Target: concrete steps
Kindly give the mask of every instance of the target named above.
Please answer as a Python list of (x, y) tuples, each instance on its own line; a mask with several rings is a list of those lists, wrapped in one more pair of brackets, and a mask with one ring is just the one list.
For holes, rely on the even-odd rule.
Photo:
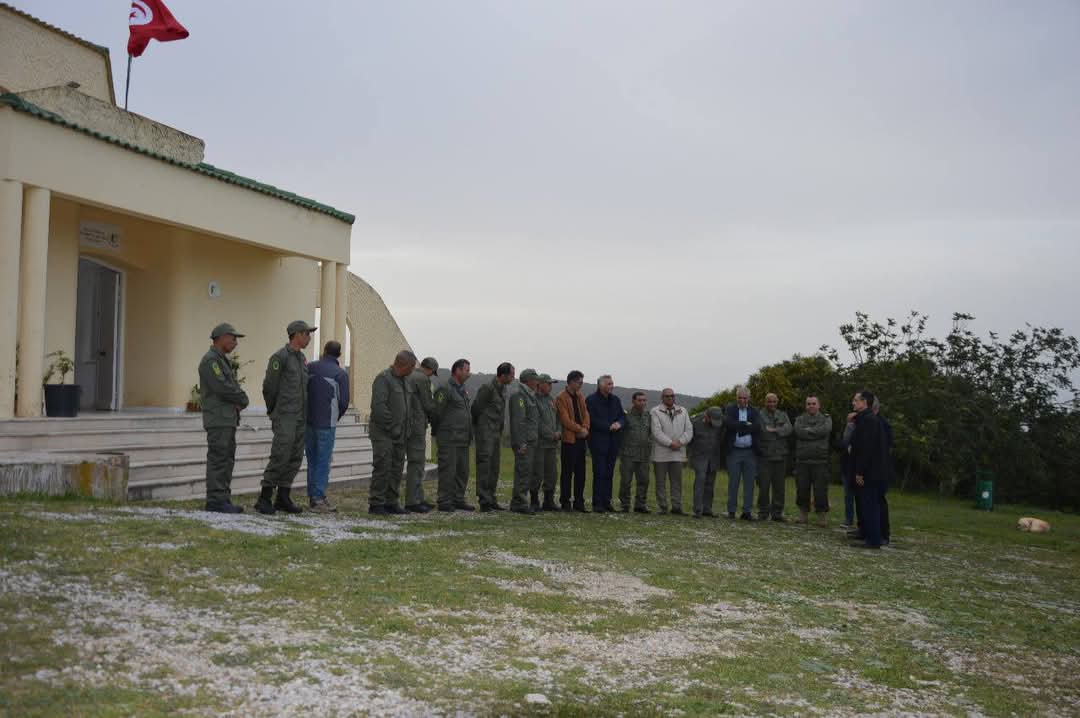
[[(74, 454), (87, 451), (124, 453), (129, 457), (128, 497), (133, 500), (187, 499), (205, 497), (205, 435), (199, 414), (133, 413), (91, 413), (72, 419), (56, 418), (17, 419), (0, 421), (0, 452), (42, 452), (65, 454)], [(272, 435), (269, 418), (265, 414), (241, 414), (241, 427), (237, 434), (237, 450), (232, 492), (239, 494), (256, 493), (270, 452)], [(332, 485), (366, 485), (371, 473), (371, 447), (366, 424), (360, 422), (357, 414), (349, 412), (338, 426), (330, 480)], [(305, 484), (306, 460), (294, 484), (299, 490)]]

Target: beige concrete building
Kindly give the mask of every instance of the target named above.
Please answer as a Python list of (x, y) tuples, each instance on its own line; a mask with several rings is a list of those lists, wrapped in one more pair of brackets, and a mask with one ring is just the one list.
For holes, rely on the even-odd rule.
[(61, 350), (73, 358), (84, 409), (182, 409), (197, 379), (195, 367), (208, 345), (210, 328), (227, 320), (247, 334), (238, 350), (242, 358), (255, 360), (245, 371), (254, 409), (262, 402), (258, 389), (267, 356), (286, 342), (284, 326), (297, 317), (311, 321), (321, 306), (316, 346), (330, 339), (349, 342), (348, 324), (357, 324), (350, 341), (355, 403), (370, 387), (370, 379), (406, 342), (382, 301), (367, 284), (348, 275), (352, 214), (206, 164), (202, 140), (116, 107), (108, 51), (0, 3), (0, 258), (0, 400), (0, 417), (42, 415), (42, 381), (49, 353)]

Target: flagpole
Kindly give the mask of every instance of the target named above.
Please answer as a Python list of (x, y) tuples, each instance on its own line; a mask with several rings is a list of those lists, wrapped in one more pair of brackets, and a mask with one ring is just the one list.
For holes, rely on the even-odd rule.
[(124, 110), (127, 111), (128, 105), (128, 95), (129, 91), (130, 83), (132, 60), (132, 55), (128, 55), (127, 69), (127, 73), (125, 87), (125, 97)]

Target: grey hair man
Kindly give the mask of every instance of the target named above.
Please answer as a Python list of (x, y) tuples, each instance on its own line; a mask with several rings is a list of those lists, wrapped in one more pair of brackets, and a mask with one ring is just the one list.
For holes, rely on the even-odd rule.
[(757, 459), (761, 430), (761, 419), (758, 410), (750, 405), (750, 393), (746, 387), (740, 385), (736, 390), (736, 403), (728, 406), (725, 411), (724, 423), (726, 432), (728, 486), (728, 518), (735, 519), (739, 495), (739, 485), (742, 484), (742, 511), (740, 518), (746, 521), (754, 521), (752, 510), (754, 488), (758, 464)]

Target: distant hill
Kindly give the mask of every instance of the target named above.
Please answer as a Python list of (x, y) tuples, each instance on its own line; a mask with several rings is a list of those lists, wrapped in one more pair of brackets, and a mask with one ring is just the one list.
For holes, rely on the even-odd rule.
[[(660, 396), (662, 389), (642, 389), (631, 387), (621, 387), (616, 384), (614, 392), (621, 400), (625, 409), (629, 409), (633, 393), (640, 391), (645, 392), (647, 399), (647, 406), (650, 408), (661, 403)], [(492, 374), (477, 373), (472, 375), (466, 383), (466, 387), (470, 395), (474, 397), (480, 386), (494, 378)], [(704, 397), (676, 393), (676, 403), (687, 408), (692, 408), (704, 400)], [(552, 395), (556, 395), (564, 388), (565, 382), (564, 377), (561, 377), (559, 382), (553, 386)], [(583, 391), (586, 396), (596, 391), (596, 385), (586, 382), (583, 386)], [(449, 369), (443, 368), (439, 370), (439, 381), (446, 382), (449, 378)]]

